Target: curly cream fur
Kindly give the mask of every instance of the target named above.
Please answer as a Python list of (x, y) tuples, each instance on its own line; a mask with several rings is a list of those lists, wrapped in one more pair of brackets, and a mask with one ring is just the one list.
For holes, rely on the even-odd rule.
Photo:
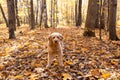
[(59, 32), (55, 32), (51, 34), (48, 39), (49, 39), (48, 42), (47, 48), (48, 50), (48, 63), (47, 67), (50, 67), (52, 62), (55, 57), (56, 59), (56, 55), (60, 66), (64, 66), (63, 63), (63, 38), (62, 34), (58, 33)]

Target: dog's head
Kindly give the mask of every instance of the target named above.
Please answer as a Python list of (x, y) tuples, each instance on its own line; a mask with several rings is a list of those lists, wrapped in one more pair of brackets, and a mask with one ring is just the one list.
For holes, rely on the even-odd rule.
[(57, 44), (63, 40), (63, 38), (62, 34), (58, 33), (59, 32), (55, 32), (51, 34), (48, 39), (49, 39), (49, 41), (55, 44)]

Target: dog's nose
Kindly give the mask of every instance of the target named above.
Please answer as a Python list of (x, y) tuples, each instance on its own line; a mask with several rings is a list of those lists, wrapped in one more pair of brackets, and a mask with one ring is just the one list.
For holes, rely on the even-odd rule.
[(55, 40), (55, 43), (57, 43), (57, 40)]

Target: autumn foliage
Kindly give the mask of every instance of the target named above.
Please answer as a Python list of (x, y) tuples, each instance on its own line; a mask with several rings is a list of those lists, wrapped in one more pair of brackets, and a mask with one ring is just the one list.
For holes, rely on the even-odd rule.
[[(0, 28), (0, 34), (1, 32), (0, 39), (0, 80), (84, 80), (82, 79), (89, 80), (108, 80), (106, 79), (115, 80), (119, 80), (120, 78), (120, 70), (119, 72), (120, 66), (120, 42), (118, 41), (108, 41), (108, 36), (103, 36), (103, 41), (99, 41), (99, 37), (91, 37), (93, 38), (87, 37), (83, 37), (82, 35), (83, 29), (73, 28), (58, 28), (54, 29), (52, 28), (46, 29), (42, 29), (36, 28), (35, 30), (31, 30), (26, 26), (21, 26), (16, 32), (16, 40), (9, 40), (8, 37), (7, 29), (3, 27)], [(55, 59), (54, 63), (50, 69), (46, 69), (47, 61), (47, 52), (46, 47), (48, 35), (53, 32), (60, 32), (64, 37), (64, 54), (63, 58), (64, 62), (64, 68), (59, 68), (58, 63)], [(120, 34), (119, 30), (117, 34)]]

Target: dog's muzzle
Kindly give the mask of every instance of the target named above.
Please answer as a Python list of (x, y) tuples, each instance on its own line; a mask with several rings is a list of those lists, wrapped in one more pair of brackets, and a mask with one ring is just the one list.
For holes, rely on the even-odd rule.
[(58, 43), (58, 40), (54, 40), (55, 43)]

